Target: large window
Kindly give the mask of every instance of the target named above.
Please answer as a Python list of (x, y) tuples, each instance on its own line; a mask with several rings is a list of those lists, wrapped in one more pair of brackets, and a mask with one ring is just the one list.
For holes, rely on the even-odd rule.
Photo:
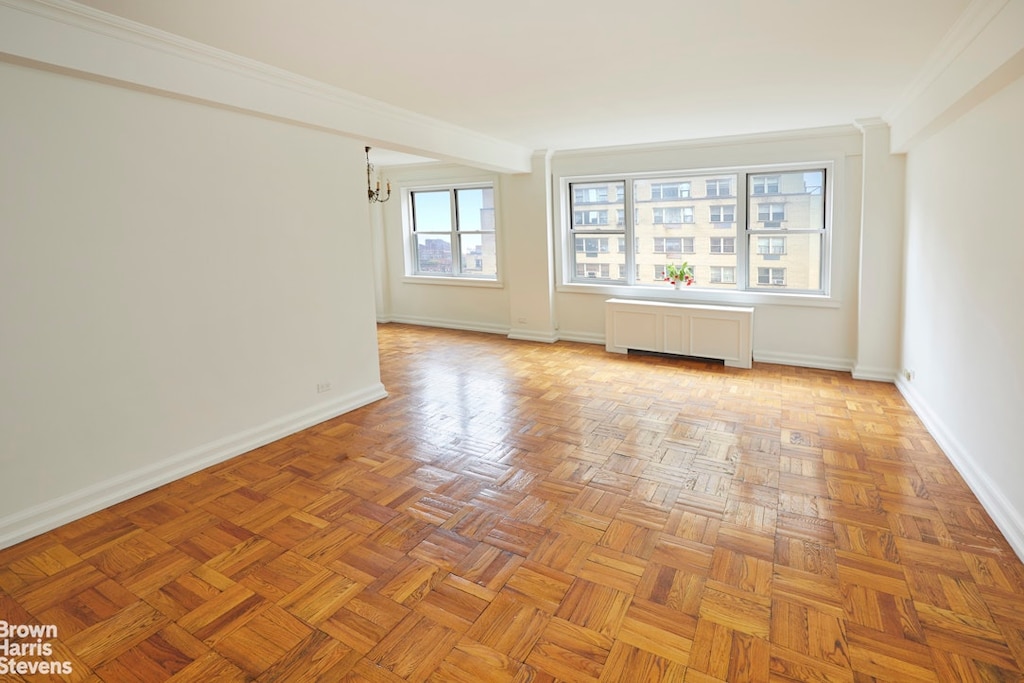
[(497, 269), (494, 198), (493, 187), (488, 186), (467, 186), (414, 190), (409, 193), (409, 204), (412, 262), (411, 275), (439, 276), (487, 279), (496, 279)]
[[(828, 290), (827, 274), (828, 236), (826, 173), (825, 168), (762, 167), (755, 170), (737, 169), (707, 173), (661, 175), (649, 174), (569, 181), (566, 186), (567, 208), (566, 235), (570, 262), (566, 271), (566, 282), (661, 287), (666, 266), (687, 261), (694, 271), (695, 284), (686, 290), (712, 289), (825, 294)], [(593, 266), (607, 263), (608, 269)]]

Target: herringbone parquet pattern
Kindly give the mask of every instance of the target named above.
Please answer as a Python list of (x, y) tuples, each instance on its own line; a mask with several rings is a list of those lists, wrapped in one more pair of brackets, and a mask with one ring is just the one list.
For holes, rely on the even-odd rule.
[(594, 345), (521, 343), (487, 335), (387, 325), (380, 328), (382, 368), (391, 397), (0, 552), (0, 618), (12, 623), (56, 624), (60, 632), (52, 658), (73, 662), (74, 675), (53, 680), (110, 681), (624, 681), (1020, 681), (1024, 656), (1024, 569), (976, 500), (893, 387), (830, 372), (757, 364), (748, 372), (694, 361), (613, 355)]

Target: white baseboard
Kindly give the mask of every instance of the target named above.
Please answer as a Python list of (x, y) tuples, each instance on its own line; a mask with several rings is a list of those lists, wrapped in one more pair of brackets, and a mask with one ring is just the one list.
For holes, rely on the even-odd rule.
[(850, 359), (778, 352), (766, 352), (755, 349), (753, 353), (754, 362), (759, 362), (802, 367), (820, 369), (851, 372), (854, 366), (854, 361)]
[(113, 477), (24, 510), (0, 518), (0, 548), (4, 548), (208, 467), (386, 397), (387, 393), (382, 384), (378, 383), (364, 389), (277, 419), (183, 452), (153, 464)]
[(576, 332), (569, 330), (558, 330), (557, 335), (559, 340), (564, 341), (593, 344), (605, 346), (605, 333)]
[(939, 416), (934, 413), (922, 395), (909, 382), (897, 377), (896, 386), (950, 461), (960, 474), (1002, 533), (1018, 557), (1024, 561), (1024, 518), (1019, 511), (1006, 497), (987, 474), (978, 466), (965, 447), (948, 430)]
[(399, 316), (393, 315), (388, 318), (388, 322), (415, 325), (495, 334), (508, 335), (510, 328), (505, 326), (483, 323), (436, 318), (409, 316)]
[(871, 367), (857, 364), (853, 367), (852, 373), (853, 379), (895, 383), (898, 374), (898, 370), (894, 368), (885, 368)]
[(536, 331), (519, 329), (512, 331), (507, 335), (509, 339), (515, 340), (548, 343), (553, 343), (559, 341), (559, 336), (553, 332)]

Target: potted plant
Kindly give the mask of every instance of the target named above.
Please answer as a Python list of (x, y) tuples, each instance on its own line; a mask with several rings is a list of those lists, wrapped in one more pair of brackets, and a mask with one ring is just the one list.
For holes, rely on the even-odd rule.
[(665, 279), (677, 288), (681, 288), (684, 284), (688, 287), (694, 283), (694, 279), (692, 267), (687, 262), (683, 262), (679, 267), (674, 264), (670, 264), (665, 268), (666, 275)]

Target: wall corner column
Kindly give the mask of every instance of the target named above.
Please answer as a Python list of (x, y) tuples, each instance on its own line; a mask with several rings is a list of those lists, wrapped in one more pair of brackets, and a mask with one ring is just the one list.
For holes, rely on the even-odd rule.
[(904, 205), (905, 197), (905, 155), (890, 153), (890, 127), (883, 119), (865, 119), (854, 122), (862, 132), (863, 171), (858, 283), (857, 355), (853, 373), (854, 378), (890, 382), (895, 381), (899, 368), (903, 266)]
[(505, 277), (509, 306), (509, 338), (545, 342), (557, 342), (554, 293), (554, 246), (551, 225), (551, 207), (552, 203), (550, 151), (537, 151), (531, 158), (532, 169), (529, 174), (503, 175), (502, 201), (505, 261)]

